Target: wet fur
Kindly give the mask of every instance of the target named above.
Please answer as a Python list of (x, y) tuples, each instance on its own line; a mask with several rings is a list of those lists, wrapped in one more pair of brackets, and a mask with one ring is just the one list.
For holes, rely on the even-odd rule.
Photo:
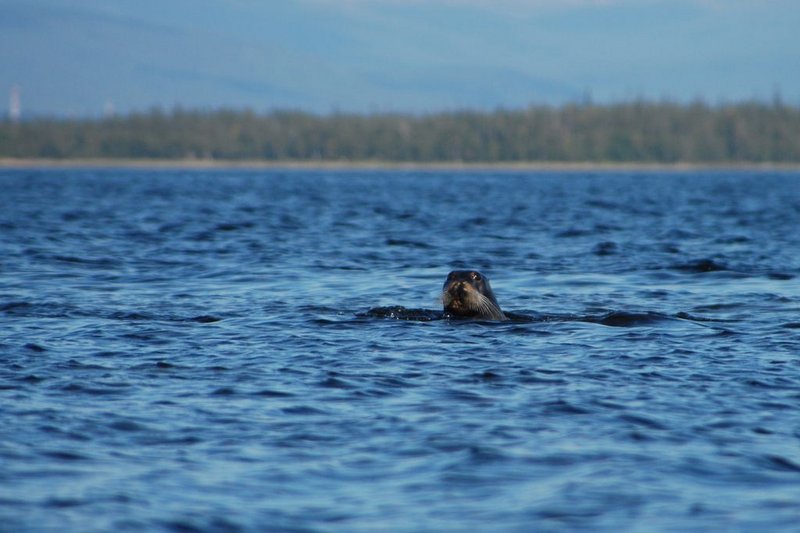
[(498, 305), (488, 279), (480, 273), (475, 271), (452, 271), (443, 285), (442, 300), (445, 312), (453, 316), (489, 320), (508, 320)]

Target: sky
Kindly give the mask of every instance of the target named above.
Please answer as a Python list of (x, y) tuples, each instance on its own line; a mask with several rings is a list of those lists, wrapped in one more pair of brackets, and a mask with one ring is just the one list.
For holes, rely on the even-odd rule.
[(297, 109), (317, 113), (346, 112), (401, 112), (422, 113), (461, 109), (521, 108), (529, 105), (580, 102), (606, 103), (636, 99), (722, 103), (756, 99), (770, 101), (778, 94), (787, 102), (800, 105), (800, 2), (794, 0), (57, 0), (0, 0), (0, 94), (5, 102), (16, 85), (24, 115), (89, 116), (176, 107), (207, 109), (227, 108), (256, 110)]

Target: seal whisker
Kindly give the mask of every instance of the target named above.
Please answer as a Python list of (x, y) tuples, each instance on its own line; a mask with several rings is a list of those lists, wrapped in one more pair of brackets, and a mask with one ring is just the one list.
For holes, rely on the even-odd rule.
[(479, 293), (476, 296), (476, 300), (475, 302), (478, 309), (485, 312), (489, 310), (493, 307), (491, 303), (485, 295)]
[(491, 316), (491, 317), (500, 319), (503, 315), (498, 306), (487, 297), (481, 294), (478, 303), (479, 309), (482, 315)]

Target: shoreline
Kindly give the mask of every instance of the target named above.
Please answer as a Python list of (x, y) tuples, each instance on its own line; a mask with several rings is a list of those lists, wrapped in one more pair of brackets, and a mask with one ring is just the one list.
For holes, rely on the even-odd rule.
[(192, 159), (82, 159), (0, 158), (0, 169), (55, 169), (64, 168), (109, 169), (198, 170), (272, 170), (293, 170), (364, 170), (477, 171), (613, 171), (697, 171), (702, 170), (733, 171), (800, 171), (800, 163), (690, 163), (608, 162), (457, 162), (342, 161), (338, 160), (288, 160), (284, 161)]

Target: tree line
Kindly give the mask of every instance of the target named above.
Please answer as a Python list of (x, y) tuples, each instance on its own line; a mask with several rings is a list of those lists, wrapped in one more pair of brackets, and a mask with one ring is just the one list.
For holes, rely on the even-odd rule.
[(770, 103), (756, 102), (716, 105), (703, 103), (635, 102), (600, 105), (587, 103), (559, 106), (536, 106), (515, 110), (441, 112), (421, 115), (394, 113), (320, 115), (297, 111), (275, 111), (261, 114), (248, 111), (155, 110), (99, 119), (68, 119), (40, 118), (18, 122), (0, 121), (0, 158), (66, 158), (189, 159), (291, 161), (484, 162), (521, 162), (784, 163), (800, 163), (800, 107), (776, 100)]

